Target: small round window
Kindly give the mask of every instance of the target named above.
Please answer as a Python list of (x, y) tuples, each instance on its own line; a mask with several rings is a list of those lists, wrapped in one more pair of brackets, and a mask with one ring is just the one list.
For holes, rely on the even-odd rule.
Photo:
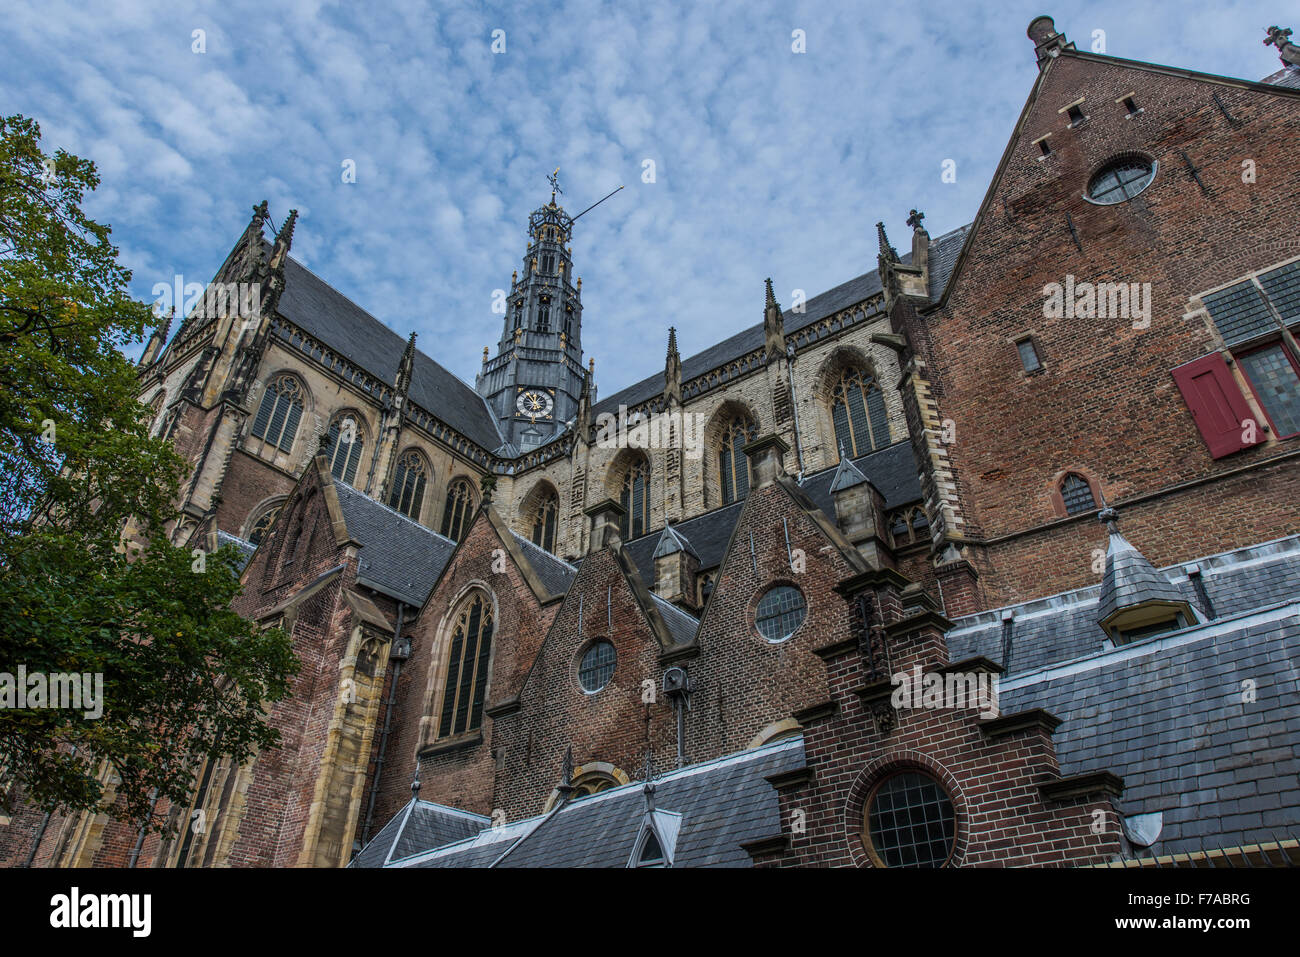
[(1156, 165), (1154, 161), (1135, 156), (1130, 156), (1109, 163), (1094, 175), (1088, 185), (1086, 198), (1096, 204), (1111, 205), (1125, 202), (1135, 197), (1149, 186), (1156, 174)]
[(901, 772), (884, 779), (874, 790), (869, 800), (866, 821), (870, 847), (879, 863), (892, 868), (942, 868), (953, 852), (956, 826), (955, 813), (951, 800), (938, 783), (927, 775), (915, 772)]
[(765, 593), (759, 601), (756, 612), (756, 624), (759, 632), (768, 642), (775, 643), (783, 642), (792, 636), (802, 623), (806, 614), (806, 603), (802, 594), (797, 588), (787, 585), (778, 585)]
[(578, 676), (580, 685), (585, 692), (592, 693), (598, 692), (606, 686), (612, 677), (616, 662), (616, 653), (613, 644), (605, 640), (600, 640), (591, 644), (583, 655), (580, 663)]

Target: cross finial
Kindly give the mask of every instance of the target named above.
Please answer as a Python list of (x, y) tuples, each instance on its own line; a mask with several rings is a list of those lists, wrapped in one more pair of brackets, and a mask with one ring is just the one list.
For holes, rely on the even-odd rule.
[(1293, 31), (1289, 28), (1283, 29), (1276, 26), (1272, 26), (1267, 30), (1268, 36), (1263, 42), (1264, 45), (1276, 45), (1280, 50), (1287, 42)]
[(919, 230), (925, 217), (925, 214), (915, 209), (912, 209), (906, 223), (915, 230)]

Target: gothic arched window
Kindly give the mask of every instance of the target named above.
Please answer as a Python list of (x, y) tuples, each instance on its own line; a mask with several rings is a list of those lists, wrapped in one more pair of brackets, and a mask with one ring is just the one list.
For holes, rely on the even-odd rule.
[(440, 718), (437, 737), (442, 738), (478, 729), (481, 725), (494, 621), (490, 602), (483, 592), (476, 592), (462, 604), (452, 626)]
[(890, 437), (887, 412), (882, 392), (871, 376), (859, 369), (849, 369), (842, 374), (832, 390), (832, 413), (837, 449), (843, 449), (845, 454), (856, 457), (889, 445)]
[(418, 522), (420, 516), (427, 479), (427, 467), (423, 456), (415, 450), (408, 450), (402, 454), (398, 461), (388, 505)]
[(277, 377), (269, 383), (254, 421), (252, 434), (287, 452), (291, 449), (303, 410), (303, 391), (300, 383), (294, 376), (285, 374)]
[(648, 530), (650, 521), (649, 487), (650, 469), (648, 460), (643, 456), (632, 463), (625, 474), (620, 495), (620, 503), (624, 510), (624, 514), (620, 520), (620, 531), (624, 540), (640, 537)]
[(719, 456), (719, 465), (721, 481), (722, 504), (729, 504), (745, 497), (749, 489), (749, 467), (747, 458), (742, 451), (743, 447), (757, 437), (757, 429), (753, 422), (743, 416), (737, 416), (728, 426), (723, 436)]
[(260, 545), (262, 541), (277, 517), (281, 507), (280, 502), (263, 511), (251, 524), (247, 533), (247, 540), (254, 545)]
[(558, 508), (558, 495), (554, 492), (548, 492), (538, 504), (534, 513), (531, 541), (535, 544), (549, 552), (554, 552), (555, 546), (556, 519)]
[(539, 303), (538, 310), (537, 331), (540, 333), (548, 333), (550, 328), (550, 306), (548, 301), (543, 300)]
[(350, 485), (354, 482), (364, 444), (364, 440), (355, 415), (347, 414), (335, 420), (331, 425), (329, 431), (332, 475)]
[(455, 541), (459, 541), (466, 529), (473, 506), (473, 495), (469, 482), (464, 479), (458, 479), (449, 486), (446, 498), (441, 529), (441, 534)]

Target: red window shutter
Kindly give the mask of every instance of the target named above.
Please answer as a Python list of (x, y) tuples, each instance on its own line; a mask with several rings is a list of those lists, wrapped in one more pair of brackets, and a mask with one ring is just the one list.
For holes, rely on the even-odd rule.
[[(1172, 374), (1213, 457), (1218, 459), (1260, 443), (1264, 440), (1262, 423), (1257, 421), (1221, 353), (1215, 352), (1171, 370)], [(1253, 432), (1251, 441), (1245, 441), (1248, 429)]]

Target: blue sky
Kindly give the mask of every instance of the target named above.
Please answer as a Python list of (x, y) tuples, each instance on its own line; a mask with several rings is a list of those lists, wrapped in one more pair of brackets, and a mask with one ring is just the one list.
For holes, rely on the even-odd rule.
[[(557, 164), (571, 214), (623, 183), (627, 188), (578, 222), (573, 243), (576, 273), (584, 279), (584, 345), (603, 395), (661, 369), (669, 324), (687, 355), (761, 319), (766, 275), (786, 308), (796, 287), (811, 296), (876, 267), (875, 221), (883, 219), (897, 247), (906, 245), (908, 209), (921, 208), (933, 236), (972, 219), (1037, 70), (1025, 27), (1042, 12), (1084, 50), (1101, 29), (1110, 54), (1258, 80), (1279, 68), (1276, 50), (1263, 46), (1264, 30), (1289, 12), (1277, 2), (1155, 3), (1112, 2), (830, 3), (609, 4), (579, 0), (516, 5), (403, 2), (60, 3), (19, 1), (0, 22), (0, 104), (39, 120), (47, 152), (59, 145), (96, 162), (104, 182), (86, 207), (111, 226), (140, 298), (149, 300), (155, 282), (208, 281), (264, 197), (276, 222), (298, 207), (294, 256), (401, 334), (417, 331), (421, 348), (472, 384), (485, 345), (495, 346), (502, 318), (491, 311), (493, 289), (506, 287), (524, 252), (527, 213), (550, 198), (546, 176)], [(956, 183), (940, 180), (946, 158), (956, 161)], [(193, 30), (205, 30), (206, 53), (193, 53)], [(806, 53), (792, 52), (794, 30), (805, 31)], [(356, 183), (342, 182), (344, 160), (356, 163)], [(505, 52), (492, 53), (494, 30), (505, 30)], [(642, 182), (645, 159), (655, 163), (655, 183)]]

